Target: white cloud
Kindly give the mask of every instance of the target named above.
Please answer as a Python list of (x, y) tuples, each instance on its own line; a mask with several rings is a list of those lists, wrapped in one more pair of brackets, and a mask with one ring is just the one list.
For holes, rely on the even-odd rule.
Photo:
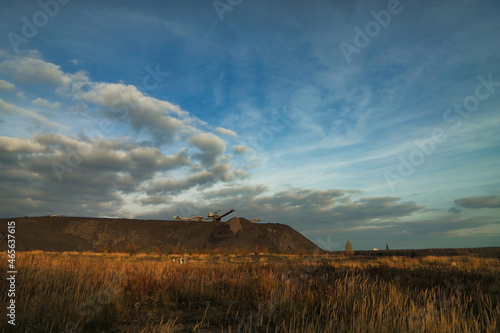
[(130, 107), (136, 106), (140, 107), (144, 110), (159, 112), (161, 111), (166, 114), (172, 114), (181, 117), (188, 117), (188, 112), (182, 110), (179, 106), (171, 104), (171, 103), (146, 96), (133, 85), (127, 85), (120, 83), (116, 84), (112, 83), (96, 83), (89, 92), (85, 93), (83, 97), (87, 100), (108, 107), (116, 107), (119, 103), (126, 104)]
[(9, 91), (13, 91), (15, 88), (15, 84), (9, 82), (5, 80), (1, 80), (0, 78), (0, 91), (4, 91), (8, 92)]
[(39, 97), (32, 101), (32, 104), (43, 107), (46, 107), (52, 109), (59, 109), (61, 105), (61, 103), (57, 102), (51, 102), (45, 99)]
[(0, 63), (0, 73), (9, 76), (14, 82), (25, 83), (37, 83), (41, 84), (48, 83), (58, 85), (65, 85), (70, 83), (70, 78), (65, 75), (59, 66), (44, 61), (40, 59), (25, 57), (17, 58), (6, 60)]
[(212, 151), (220, 153), (224, 152), (226, 148), (226, 145), (224, 141), (215, 135), (211, 133), (201, 133), (192, 137), (189, 141), (198, 148), (203, 151)]
[(145, 95), (139, 91), (136, 87), (131, 85), (104, 83), (92, 84), (91, 89), (87, 92), (77, 92), (77, 96), (89, 102), (104, 106), (109, 109), (108, 114), (129, 123), (136, 131), (145, 130), (154, 138), (157, 144), (161, 144), (190, 135), (198, 130), (192, 125), (199, 124), (203, 123), (195, 118), (190, 116), (188, 112), (183, 110), (179, 106), (174, 105), (167, 101), (159, 100)]
[(185, 178), (173, 178), (173, 177), (162, 179), (154, 179), (141, 188), (149, 195), (156, 195), (160, 193), (165, 194), (178, 194), (184, 191), (186, 191), (196, 186), (207, 187), (215, 184), (219, 182), (231, 182), (238, 179), (242, 179), (240, 174), (236, 169), (233, 173), (231, 164), (218, 164), (209, 169), (201, 171)]
[(189, 143), (190, 143), (199, 149), (201, 152), (194, 154), (193, 157), (200, 159), (203, 165), (209, 167), (215, 165), (218, 159), (226, 149), (226, 145), (224, 141), (217, 136), (211, 133), (200, 133), (189, 139)]
[(30, 139), (18, 138), (4, 137), (0, 137), (0, 151), (5, 151), (11, 153), (26, 153), (41, 152), (44, 150), (44, 146), (35, 141)]
[[(222, 182), (228, 183), (238, 179), (248, 178), (248, 174), (240, 170), (235, 170), (230, 163), (231, 155), (223, 155), (227, 145), (218, 135), (202, 131), (200, 127), (209, 127), (206, 123), (171, 103), (145, 95), (134, 86), (117, 83), (93, 82), (84, 70), (73, 74), (63, 72), (60, 67), (36, 58), (12, 58), (0, 63), (0, 72), (9, 75), (15, 82), (41, 84), (51, 83), (57, 85), (55, 89), (56, 95), (73, 98), (80, 112), (85, 112), (97, 106), (102, 114), (130, 126), (141, 134), (149, 134), (153, 140), (139, 146), (134, 138), (120, 139), (93, 138), (92, 142), (83, 137), (79, 139), (54, 133), (37, 134), (31, 139), (23, 141), (6, 138), (0, 140), (0, 147), (13, 165), (4, 170), (7, 175), (20, 168), (11, 154), (14, 150), (23, 156), (23, 170), (31, 170), (26, 179), (37, 180), (38, 187), (51, 188), (62, 179), (65, 185), (77, 187), (83, 192), (94, 193), (100, 187), (103, 195), (98, 195), (99, 201), (117, 204), (116, 212), (124, 201), (117, 190), (127, 194), (143, 191), (150, 193), (174, 193), (179, 194), (196, 186), (204, 188)], [(23, 116), (36, 124), (57, 128), (57, 124), (49, 122), (41, 113), (31, 111), (0, 99), (0, 114)], [(48, 99), (44, 96), (32, 100), (33, 105), (59, 110), (62, 103)], [(182, 146), (176, 153), (167, 156), (158, 148), (166, 149), (165, 142)], [(53, 198), (73, 197), (61, 189), (55, 190)], [(235, 137), (236, 133), (221, 127), (215, 132)], [(188, 176), (177, 170), (191, 165), (198, 167), (196, 171), (188, 168)], [(76, 201), (67, 205), (76, 209), (84, 208)], [(43, 198), (37, 198), (40, 202), (35, 205), (40, 210), (44, 202)], [(103, 211), (110, 213), (110, 207), (103, 207)], [(77, 165), (66, 168), (68, 163)], [(141, 203), (153, 203), (144, 199)], [(192, 158), (202, 161), (193, 163)], [(60, 169), (54, 169), (54, 162)], [(175, 176), (168, 174), (175, 170)], [(38, 155), (30, 155), (37, 150)], [(90, 196), (87, 201), (95, 201)]]
[[(31, 214), (48, 214), (56, 205), (67, 214), (102, 215), (117, 216), (125, 202), (124, 198), (130, 194), (137, 194), (141, 185), (167, 172), (188, 166), (191, 162), (186, 149), (182, 149), (171, 155), (163, 154), (160, 149), (152, 147), (144, 147), (131, 138), (115, 139), (94, 139), (92, 142), (58, 134), (38, 134), (28, 139), (20, 138), (0, 137), (0, 183), (6, 188), (13, 189), (9, 197), (5, 200), (2, 212), (5, 216), (21, 216), (29, 208)], [(192, 181), (201, 183), (211, 175), (215, 181), (224, 179), (223, 171), (230, 172), (228, 168), (219, 170), (214, 167), (209, 176), (206, 172), (193, 176)]]
[(235, 154), (244, 154), (250, 151), (250, 148), (248, 146), (244, 145), (235, 145), (234, 147), (233, 145), (234, 153)]
[(234, 131), (221, 127), (217, 127), (215, 130), (218, 134), (230, 136), (236, 137), (238, 136)]

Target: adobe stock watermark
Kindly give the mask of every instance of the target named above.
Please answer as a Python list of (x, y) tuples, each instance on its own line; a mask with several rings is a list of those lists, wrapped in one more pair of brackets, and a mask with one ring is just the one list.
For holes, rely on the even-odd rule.
[(326, 237), (318, 236), (315, 243), (323, 250), (328, 251), (340, 250), (341, 248), (341, 244), (336, 242), (332, 241), (332, 234), (328, 234)]
[(153, 91), (159, 88), (162, 83), (164, 82), (164, 78), (168, 77), (170, 75), (169, 72), (161, 72), (159, 63), (157, 64), (154, 71), (150, 66), (146, 66), (145, 69), (148, 74), (146, 74), (143, 78), (142, 83), (144, 88), (149, 92)]
[(403, 6), (399, 0), (389, 0), (387, 4), (387, 9), (382, 9), (377, 12), (372, 10), (370, 14), (374, 19), (366, 23), (363, 30), (356, 25), (353, 29), (355, 33), (352, 44), (341, 42), (339, 46), (348, 64), (352, 62), (351, 58), (353, 54), (358, 54), (371, 43), (372, 39), (376, 38), (382, 31), (384, 29), (391, 23), (393, 16), (400, 14), (403, 10)]
[(67, 5), (71, 0), (49, 0), (45, 1), (41, 0), (36, 3), (39, 5), (40, 9), (32, 15), (31, 19), (24, 16), (21, 18), (22, 26), (20, 31), (21, 35), (14, 32), (8, 32), (7, 37), (16, 56), (19, 54), (19, 46), (22, 44), (26, 44), (38, 35), (40, 29), (44, 28), (49, 23), (50, 19), (55, 17), (60, 11), (61, 5)]
[[(395, 171), (385, 171), (384, 176), (387, 184), (390, 188), (393, 193), (397, 184), (403, 183), (406, 179), (414, 174), (417, 167), (423, 165), (426, 160), (436, 152), (438, 145), (445, 142), (448, 137), (444, 128), (437, 127), (432, 130), (431, 137), (423, 140), (415, 140), (414, 143), (417, 147), (408, 154), (398, 156), (399, 163)], [(493, 81), (492, 74), (490, 74), (487, 79), (481, 75), (477, 78), (479, 82), (476, 87), (473, 94), (469, 95), (464, 98), (462, 103), (456, 103), (450, 108), (446, 109), (443, 115), (443, 121), (448, 124), (452, 124), (451, 130), (457, 130), (463, 125), (463, 119), (468, 119), (473, 112), (477, 111), (482, 101), (487, 100), (496, 90), (500, 86), (500, 82)]]
[(226, 0), (227, 2), (219, 0), (216, 0), (212, 2), (214, 8), (218, 16), (220, 21), (224, 21), (224, 13), (228, 12), (233, 11), (235, 7), (239, 6), (243, 1), (244, 0)]
[[(115, 122), (107, 117), (101, 117), (98, 122), (98, 127), (90, 131), (86, 129), (81, 132), (87, 145), (83, 144), (79, 145), (76, 149), (66, 146), (64, 163), (55, 161), (51, 163), (54, 172), (59, 182), (62, 182), (64, 174), (71, 172), (80, 165), (85, 157), (92, 153), (93, 147), (98, 141), (103, 139), (105, 135), (109, 135), (117, 130)], [(159, 88), (169, 74), (168, 72), (161, 72), (158, 63), (154, 71), (149, 65), (144, 68), (147, 74), (143, 77), (142, 86), (146, 91), (150, 92)], [(118, 98), (112, 104), (110, 111), (112, 116), (124, 122), (130, 119), (130, 113), (135, 106)]]

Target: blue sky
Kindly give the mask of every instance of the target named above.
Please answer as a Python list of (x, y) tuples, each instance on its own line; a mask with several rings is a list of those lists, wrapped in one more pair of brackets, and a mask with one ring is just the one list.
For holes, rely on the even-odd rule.
[(2, 2), (0, 17), (0, 149), (1, 217), (60, 215), (170, 219), (175, 215), (204, 215), (210, 210), (236, 208), (236, 216), (288, 224), (324, 248), (339, 251), (349, 239), (356, 249), (383, 248), (387, 242), (394, 248), (462, 247), (499, 246), (500, 234), (500, 45), (498, 41), (500, 5), (494, 1), (312, 1), (142, 1), (50, 1)]

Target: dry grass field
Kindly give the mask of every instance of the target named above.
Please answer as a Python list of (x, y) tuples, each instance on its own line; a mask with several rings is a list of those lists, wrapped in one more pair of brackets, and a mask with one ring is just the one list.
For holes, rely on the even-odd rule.
[[(332, 254), (312, 256), (286, 255), (187, 255), (185, 264), (179, 264), (180, 255), (139, 254), (132, 256), (128, 254), (17, 252), (16, 332), (485, 332), (500, 332), (500, 259), (469, 256), (446, 257), (430, 256), (418, 258), (391, 256), (372, 258), (364, 256), (348, 257)], [(0, 266), (4, 273), (7, 269), (7, 254), (3, 251), (0, 255)], [(0, 293), (3, 305), (7, 302), (7, 284), (2, 282)], [(11, 332), (3, 313), (0, 324), (3, 332)]]

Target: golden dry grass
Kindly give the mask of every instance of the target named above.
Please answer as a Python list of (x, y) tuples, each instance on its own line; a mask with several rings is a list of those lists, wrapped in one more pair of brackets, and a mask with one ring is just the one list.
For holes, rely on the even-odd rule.
[[(427, 257), (420, 259), (397, 257), (386, 257), (378, 259), (331, 256), (266, 255), (258, 256), (221, 256), (197, 255), (189, 256), (187, 264), (181, 265), (171, 260), (182, 256), (103, 254), (70, 252), (60, 254), (37, 252), (17, 253), (17, 332), (372, 332), (498, 332), (500, 328), (500, 260), (490, 258), (458, 257)], [(7, 300), (7, 285), (1, 284), (0, 296), (4, 305)], [(0, 256), (0, 267), (6, 270), (7, 258), (4, 251)], [(0, 322), (6, 333), (8, 329), (5, 313)]]

